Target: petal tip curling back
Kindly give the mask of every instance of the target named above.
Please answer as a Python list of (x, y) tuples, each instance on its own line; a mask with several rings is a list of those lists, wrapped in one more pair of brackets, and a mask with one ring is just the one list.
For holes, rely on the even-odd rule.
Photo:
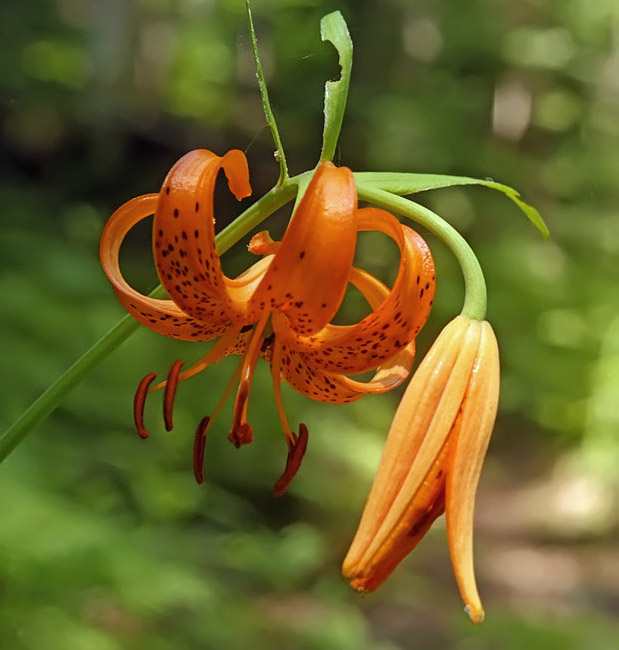
[(249, 180), (249, 171), (247, 159), (245, 155), (241, 150), (234, 149), (227, 152), (222, 159), (222, 165), (228, 181), (229, 188), (237, 200), (241, 200), (252, 194), (252, 190)]

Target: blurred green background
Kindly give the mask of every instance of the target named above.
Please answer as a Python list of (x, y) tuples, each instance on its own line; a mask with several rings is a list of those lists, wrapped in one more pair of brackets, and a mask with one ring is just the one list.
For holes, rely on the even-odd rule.
[[(339, 0), (254, 0), (254, 14), (273, 103), (293, 174), (314, 166), (321, 145), (323, 83), (337, 75), (336, 52), (319, 40), (319, 18), (337, 7), (345, 14), (356, 47), (349, 105), (337, 160), (357, 170), (421, 171), (490, 177), (517, 187), (545, 216), (554, 238), (544, 241), (510, 202), (487, 189), (461, 188), (423, 194), (418, 198), (457, 226), (477, 251), (489, 281), (490, 314), (502, 347), (502, 403), (478, 498), (475, 556), (488, 619), (479, 629), (469, 626), (454, 585), (441, 521), (378, 593), (362, 599), (339, 577), (339, 565), (354, 532), (398, 395), (370, 396), (344, 408), (315, 403), (284, 390), (290, 420), (309, 424), (311, 448), (287, 496), (275, 501), (270, 490), (284, 464), (285, 448), (274, 409), (266, 363), (259, 367), (249, 406), (257, 441), (237, 451), (226, 440), (231, 409), (225, 410), (207, 441), (205, 486), (195, 485), (190, 460), (194, 424), (215, 405), (235, 363), (224, 362), (179, 387), (173, 434), (163, 433), (158, 394), (146, 406), (151, 439), (141, 442), (132, 429), (131, 406), (135, 385), (147, 371), (165, 372), (174, 358), (197, 359), (206, 347), (175, 342), (141, 329), (93, 373), (0, 467), (0, 648), (14, 650), (292, 650), (614, 650), (619, 638), (618, 470), (619, 460), (619, 5), (616, 0)], [(98, 236), (111, 211), (132, 196), (157, 190), (170, 165), (191, 147), (246, 150), (256, 197), (270, 188), (278, 176), (255, 82), (242, 0), (16, 0), (0, 3), (1, 173), (0, 289), (2, 296), (0, 427), (3, 431), (74, 359), (119, 319), (123, 312), (98, 264)], [(420, 352), (461, 306), (462, 282), (456, 264), (442, 246), (430, 238), (439, 270), (436, 307), (419, 343)], [(131, 234), (123, 250), (123, 266), (133, 283), (145, 291), (156, 285), (146, 226)], [(361, 263), (387, 279), (397, 268), (392, 248), (380, 239), (361, 242)], [(221, 190), (218, 224), (224, 224), (242, 209)], [(224, 262), (230, 272), (249, 263), (242, 243)], [(281, 233), (285, 216), (267, 224)]]

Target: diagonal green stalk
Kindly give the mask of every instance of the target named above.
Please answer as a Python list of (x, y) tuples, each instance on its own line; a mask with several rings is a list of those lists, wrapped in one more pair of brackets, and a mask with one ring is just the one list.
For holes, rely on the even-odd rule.
[[(0, 461), (4, 460), (17, 445), (40, 423), (53, 412), (63, 399), (82, 379), (140, 327), (140, 323), (128, 315), (123, 318), (104, 335), (56, 380), (40, 396), (0, 438)], [(218, 253), (221, 255), (276, 210), (294, 198), (297, 191), (299, 177), (293, 179), (289, 179), (282, 185), (274, 188), (246, 210), (234, 221), (219, 233), (216, 239)], [(149, 295), (156, 298), (165, 297), (165, 291), (159, 286)]]
[[(36, 426), (53, 412), (67, 394), (93, 369), (133, 333), (137, 330), (140, 324), (127, 314), (76, 361), (52, 384), (37, 399), (3, 435), (0, 439), (0, 461), (4, 460), (11, 452)], [(149, 295), (155, 297), (161, 297), (161, 286)]]
[(483, 320), (486, 314), (487, 300), (487, 294), (485, 281), (482, 269), (474, 252), (464, 238), (449, 224), (439, 216), (430, 210), (412, 201), (383, 190), (373, 188), (358, 182), (357, 187), (358, 197), (374, 205), (399, 214), (420, 224), (439, 238), (453, 253), (461, 267), (465, 283), (465, 297), (462, 309), (463, 314), (473, 319)]
[(246, 10), (248, 21), (252, 51), (253, 53), (257, 79), (262, 101), (263, 110), (273, 138), (276, 148), (275, 156), (280, 166), (280, 172), (277, 185), (281, 186), (288, 178), (288, 174), (287, 163), (277, 124), (271, 107), (265, 78), (259, 55), (257, 39), (254, 26), (250, 5), (250, 0), (246, 0)]

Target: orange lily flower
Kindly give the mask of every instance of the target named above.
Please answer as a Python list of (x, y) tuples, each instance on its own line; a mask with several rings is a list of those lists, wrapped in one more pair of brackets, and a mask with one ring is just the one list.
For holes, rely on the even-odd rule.
[[(102, 266), (122, 304), (140, 322), (162, 335), (190, 341), (220, 340), (198, 361), (181, 372), (183, 361), (174, 362), (166, 380), (151, 388), (155, 373), (145, 376), (136, 393), (134, 413), (137, 430), (143, 438), (149, 435), (144, 426), (144, 404), (148, 392), (164, 387), (164, 418), (167, 430), (172, 428), (172, 410), (177, 384), (231, 353), (243, 356), (213, 415), (202, 419), (195, 433), (194, 468), (197, 480), (202, 483), (205, 434), (238, 380), (233, 422), (229, 437), (237, 447), (254, 439), (247, 417), (248, 397), (257, 358), (262, 357), (270, 363), (276, 404), (288, 447), (287, 465), (274, 490), (281, 495), (297, 470), (307, 444), (307, 427), (301, 423), (298, 434), (293, 433), (282, 406), (280, 384), (283, 380), (299, 392), (315, 400), (336, 403), (352, 402), (365, 394), (385, 392), (401, 384), (411, 371), (414, 353), (414, 338), (427, 319), (433, 301), (435, 280), (433, 260), (424, 239), (383, 210), (357, 207), (357, 193), (351, 170), (325, 162), (320, 163), (281, 242), (274, 242), (264, 231), (251, 240), (249, 250), (263, 257), (235, 279), (224, 276), (216, 250), (213, 196), (217, 174), (223, 168), (231, 191), (239, 200), (251, 194), (247, 162), (243, 153), (235, 149), (220, 157), (205, 149), (187, 153), (171, 168), (159, 193), (136, 197), (119, 208), (108, 221), (101, 238), (100, 251)], [(164, 301), (140, 294), (125, 281), (119, 267), (119, 250), (126, 233), (139, 221), (153, 214), (153, 251), (159, 277), (170, 298)], [(358, 231), (378, 230), (396, 241), (401, 255), (397, 277), (391, 289), (368, 273), (352, 265)], [(355, 325), (337, 326), (330, 323), (340, 307), (349, 283), (359, 289), (373, 310)], [(365, 383), (347, 376), (375, 369), (374, 377)]]
[(382, 458), (355, 537), (343, 565), (343, 573), (357, 591), (372, 592), (385, 580), (405, 556), (413, 550), (437, 517), (445, 511), (450, 554), (457, 583), (468, 614), (474, 624), (481, 623), (484, 614), (474, 578), (472, 532), (475, 493), (496, 414), (499, 389), (499, 359), (496, 338), (489, 323), (460, 315), (445, 327), (418, 368), (404, 394), (391, 426)]

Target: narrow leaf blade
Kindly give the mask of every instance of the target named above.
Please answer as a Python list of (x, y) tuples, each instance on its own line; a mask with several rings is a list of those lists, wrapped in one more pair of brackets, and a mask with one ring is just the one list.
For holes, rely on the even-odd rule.
[(536, 209), (522, 200), (519, 193), (514, 189), (508, 186), (488, 179), (484, 180), (470, 177), (415, 173), (363, 172), (358, 172), (354, 174), (356, 181), (364, 185), (387, 191), (397, 195), (402, 196), (428, 190), (437, 189), (461, 185), (481, 185), (501, 192), (515, 203), (546, 239), (550, 236), (549, 230), (542, 217)]
[(347, 98), (352, 64), (353, 44), (345, 20), (338, 10), (323, 17), (321, 21), (321, 39), (332, 43), (338, 53), (341, 72), (339, 80), (327, 81), (325, 85), (323, 146), (321, 154), (321, 160), (332, 160), (334, 155), (342, 124)]

